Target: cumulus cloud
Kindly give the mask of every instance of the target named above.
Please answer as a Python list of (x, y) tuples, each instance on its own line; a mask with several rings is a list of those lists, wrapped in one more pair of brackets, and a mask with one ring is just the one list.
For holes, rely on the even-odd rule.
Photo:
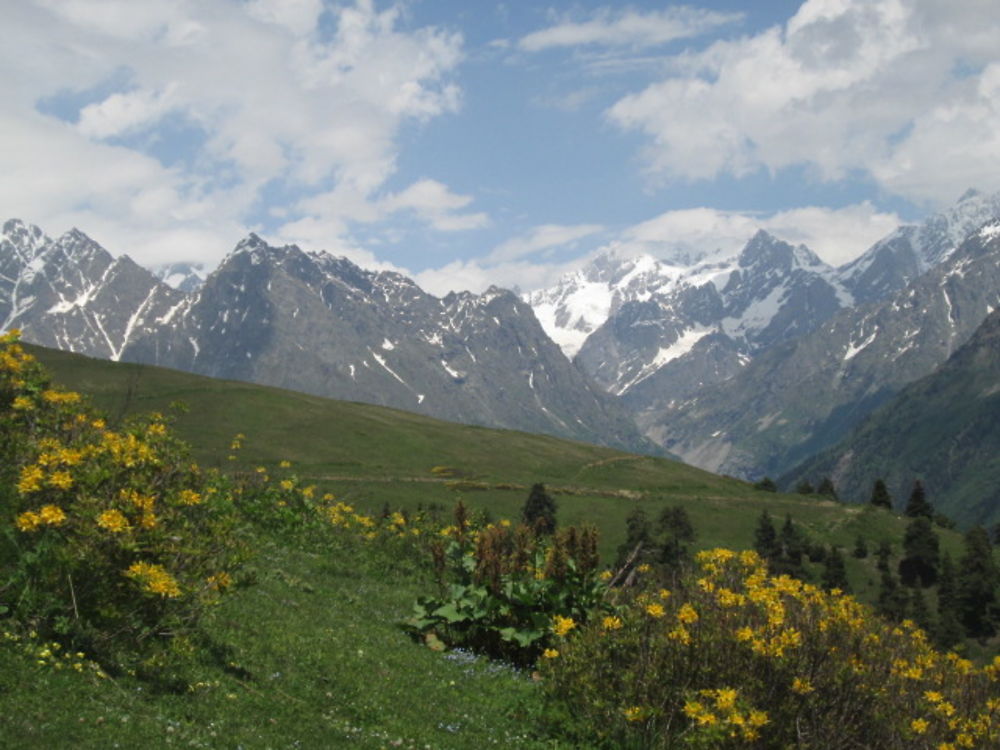
[[(0, 50), (6, 92), (0, 103), (5, 142), (0, 161), (7, 188), (0, 191), (5, 214), (21, 216), (58, 233), (70, 219), (86, 231), (110, 229), (103, 242), (152, 263), (165, 251), (164, 237), (178, 237), (172, 257), (205, 253), (207, 262), (217, 259), (253, 222), (266, 186), (278, 183), (298, 201), (289, 206), (289, 234), (309, 223), (348, 234), (352, 223), (405, 210), (434, 229), (452, 231), (483, 226), (484, 214), (459, 211), (472, 200), (431, 179), (391, 196), (385, 184), (396, 169), (400, 130), (407, 122), (423, 122), (459, 108), (460, 93), (451, 76), (462, 58), (462, 36), (436, 27), (406, 28), (399, 5), (377, 8), (372, 0), (333, 5), (316, 0), (221, 0), (211, 3), (158, 0), (25, 0), (5, 12), (5, 43)], [(208, 224), (226, 229), (226, 239), (211, 252), (201, 244), (217, 234)], [(185, 134), (166, 144), (163, 127), (182, 122)], [(38, 100), (63, 102), (60, 119), (50, 114), (59, 107), (37, 108)], [(350, 242), (348, 236), (323, 237), (322, 245)], [(170, 233), (179, 221), (190, 222), (189, 233)]]
[(1000, 15), (983, 12), (983, 3), (972, 0), (943, 4), (935, 0), (807, 0), (787, 23), (752, 36), (716, 42), (703, 51), (674, 57), (671, 75), (617, 101), (607, 112), (608, 119), (623, 129), (640, 131), (650, 140), (644, 156), (651, 173), (660, 179), (710, 179), (725, 173), (740, 176), (759, 169), (774, 171), (804, 164), (825, 180), (837, 180), (856, 172), (869, 174), (885, 189), (912, 200), (939, 203), (953, 201), (965, 186), (998, 184), (1000, 111), (992, 93), (1000, 51), (985, 40), (1000, 38)]
[(606, 7), (597, 9), (589, 20), (577, 21), (565, 19), (555, 25), (526, 35), (517, 42), (520, 48), (528, 52), (536, 52), (552, 48), (573, 47), (584, 45), (643, 48), (660, 45), (683, 38), (694, 37), (741, 19), (743, 14), (722, 13), (686, 6), (673, 6), (661, 11), (615, 10)]

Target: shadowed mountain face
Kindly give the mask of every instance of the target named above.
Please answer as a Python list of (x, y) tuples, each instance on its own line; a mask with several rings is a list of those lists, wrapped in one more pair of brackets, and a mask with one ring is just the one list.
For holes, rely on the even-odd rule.
[(941, 265), (934, 267), (883, 302), (844, 310), (812, 333), (770, 348), (729, 381), (706, 389), (663, 413), (649, 433), (670, 451), (703, 468), (742, 476), (781, 475), (809, 456), (836, 443), (865, 416), (911, 382), (932, 372), (962, 345), (992, 310), (1000, 307), (1000, 222), (991, 223), (972, 235)]
[(194, 292), (173, 289), (124, 256), (117, 259), (76, 229), (55, 241), (15, 220), (5, 225), (0, 247), (0, 311), (9, 327), (22, 327), (26, 341), (105, 358), (149, 363), (215, 376), (269, 384), (325, 396), (388, 405), (455, 421), (545, 433), (638, 450), (652, 449), (617, 405), (572, 365), (541, 329), (530, 308), (510, 292), (494, 288), (481, 295), (453, 294), (439, 300), (399, 274), (366, 272), (345, 259), (289, 247), (271, 247), (254, 234), (244, 240)]
[(915, 479), (921, 479), (935, 508), (963, 523), (989, 525), (1000, 520), (1000, 326), (1000, 308), (989, 315), (967, 342), (933, 373), (913, 383), (862, 422), (849, 436), (836, 446), (813, 457), (781, 479), (789, 487), (802, 480), (816, 481), (816, 477), (831, 476), (842, 499), (863, 503), (869, 499), (874, 481), (883, 477), (898, 503), (904, 502)]

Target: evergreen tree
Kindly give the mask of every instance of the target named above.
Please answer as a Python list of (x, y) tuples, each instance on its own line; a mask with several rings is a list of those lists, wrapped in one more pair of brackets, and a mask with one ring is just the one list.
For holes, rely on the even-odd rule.
[(695, 540), (695, 530), (685, 509), (680, 506), (675, 506), (664, 509), (659, 517), (657, 527), (662, 539), (660, 546), (660, 562), (673, 574), (679, 571), (688, 559), (689, 554), (688, 545)]
[(862, 535), (857, 535), (855, 542), (855, 546), (852, 554), (855, 558), (862, 559), (866, 558), (868, 555), (868, 549), (866, 541)]
[(914, 484), (904, 512), (906, 516), (911, 517), (922, 516), (932, 520), (934, 516), (933, 508), (926, 498), (926, 493), (921, 480), (916, 480)]
[(926, 601), (920, 588), (910, 588), (909, 609), (909, 616), (925, 633), (932, 634), (934, 631), (934, 625), (932, 621), (930, 612), (927, 606)]
[(834, 484), (829, 477), (824, 477), (821, 481), (817, 489), (817, 493), (835, 500), (839, 500)]
[(821, 582), (822, 587), (827, 590), (838, 589), (845, 593), (850, 593), (850, 585), (847, 576), (845, 562), (839, 548), (832, 546), (826, 557)]
[(965, 636), (965, 631), (958, 616), (958, 604), (957, 585), (955, 567), (950, 556), (946, 551), (942, 557), (938, 588), (937, 626), (934, 632), (934, 642), (940, 649), (950, 649), (962, 641)]
[(807, 480), (803, 480), (797, 484), (796, 489), (796, 493), (805, 495), (809, 495), (815, 492), (814, 488), (811, 483)]
[(786, 513), (786, 518), (778, 537), (779, 555), (773, 564), (773, 574), (785, 574), (801, 579), (806, 578), (806, 571), (803, 564), (803, 558), (806, 554), (807, 540), (800, 530), (794, 524), (790, 515)]
[(754, 537), (754, 547), (758, 554), (770, 565), (778, 561), (781, 553), (781, 549), (776, 531), (768, 511), (765, 509), (759, 518)]
[(903, 585), (927, 587), (936, 583), (940, 561), (938, 538), (929, 519), (923, 515), (913, 518), (906, 529), (903, 542), (904, 556), (899, 565), (899, 575)]
[(885, 483), (881, 478), (875, 480), (871, 497), (870, 502), (873, 506), (892, 509), (892, 500)]
[(641, 507), (636, 506), (626, 519), (626, 539), (619, 547), (617, 551), (616, 568), (621, 568), (627, 564), (630, 558), (635, 555), (632, 563), (634, 567), (655, 562), (656, 551), (652, 536), (650, 523), (646, 514)]
[(880, 543), (875, 555), (877, 559), (877, 566), (878, 570), (885, 572), (889, 571), (889, 562), (892, 552), (890, 543), (883, 539)]
[(881, 615), (893, 621), (898, 622), (904, 619), (907, 613), (907, 598), (905, 590), (901, 588), (890, 570), (887, 567), (881, 571), (881, 577), (876, 609)]
[(959, 564), (957, 580), (957, 606), (958, 616), (969, 637), (981, 639), (989, 638), (995, 634), (998, 615), (997, 588), (1000, 578), (1000, 573), (994, 560), (987, 532), (981, 527), (974, 527), (965, 536), (964, 554)]
[(522, 521), (539, 534), (551, 535), (556, 531), (556, 515), (557, 507), (555, 502), (547, 493), (543, 483), (536, 483), (532, 487), (522, 511)]

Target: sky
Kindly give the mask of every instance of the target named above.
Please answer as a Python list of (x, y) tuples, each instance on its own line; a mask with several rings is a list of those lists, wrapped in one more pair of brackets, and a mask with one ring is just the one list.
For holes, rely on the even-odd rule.
[(951, 205), (969, 188), (1000, 190), (1000, 3), (991, 0), (703, 0), (686, 4), (656, 2), (432, 0), (14, 0), (0, 8), (0, 217), (24, 219), (54, 236), (77, 226), (116, 255), (126, 253), (144, 265), (193, 260), (212, 268), (251, 230), (273, 242), (344, 255), (367, 268), (401, 270), (434, 294), (499, 286), (539, 289), (600, 251), (675, 257), (680, 252), (736, 250), (757, 228), (810, 247), (832, 266), (847, 262), (899, 225)]

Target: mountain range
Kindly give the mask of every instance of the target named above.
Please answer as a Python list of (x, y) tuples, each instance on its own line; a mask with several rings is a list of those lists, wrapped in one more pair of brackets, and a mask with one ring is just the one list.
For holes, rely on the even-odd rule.
[(272, 247), (254, 234), (243, 240), (193, 292), (176, 290), (123, 255), (116, 258), (77, 229), (52, 240), (36, 227), (11, 219), (0, 234), (0, 311), (5, 329), (20, 328), (26, 341), (107, 359), (155, 364), (202, 374), (279, 386), (325, 396), (398, 407), (454, 421), (545, 433), (645, 452), (658, 450), (642, 438), (618, 404), (571, 364), (540, 327), (529, 306), (509, 291), (493, 288), (480, 295), (457, 293), (440, 299), (423, 292), (413, 281), (396, 273), (365, 271), (347, 260), (322, 253), (307, 253), (294, 246)]
[(894, 231), (851, 262), (834, 269), (810, 250), (759, 231), (734, 255), (706, 252), (668, 261), (607, 251), (551, 287), (520, 296), (495, 287), (479, 295), (463, 292), (435, 298), (402, 274), (366, 271), (346, 259), (289, 246), (273, 246), (251, 233), (209, 274), (195, 264), (174, 264), (147, 271), (123, 255), (116, 258), (77, 229), (54, 239), (18, 219), (5, 222), (0, 239), (0, 311), (5, 329), (20, 327), (28, 341), (99, 357), (155, 364), (207, 375), (273, 385), (325, 396), (392, 406), (454, 421), (539, 432), (645, 452), (669, 452), (696, 466), (745, 478), (792, 475), (797, 465), (836, 445), (873, 412), (920, 378), (930, 375), (964, 345), (1000, 302), (1000, 196), (969, 192), (948, 210)]

